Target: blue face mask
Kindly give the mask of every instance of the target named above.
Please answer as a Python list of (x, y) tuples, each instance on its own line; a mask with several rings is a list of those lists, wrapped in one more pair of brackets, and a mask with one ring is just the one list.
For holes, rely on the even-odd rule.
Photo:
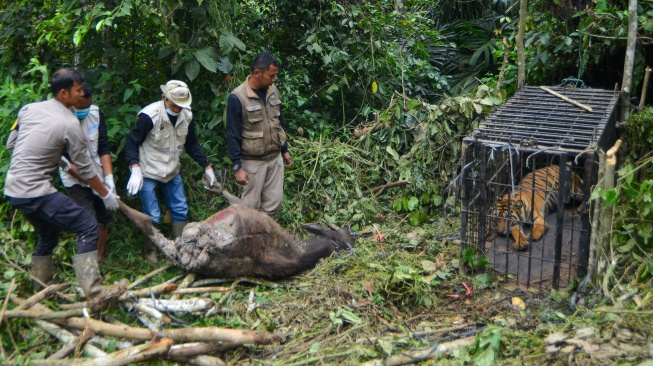
[(174, 112), (170, 109), (167, 106), (166, 109), (167, 114), (171, 115), (172, 116), (178, 116), (179, 114), (179, 112)]
[(86, 118), (88, 115), (90, 111), (90, 106), (89, 108), (83, 109), (74, 109), (74, 112), (77, 117), (80, 121)]

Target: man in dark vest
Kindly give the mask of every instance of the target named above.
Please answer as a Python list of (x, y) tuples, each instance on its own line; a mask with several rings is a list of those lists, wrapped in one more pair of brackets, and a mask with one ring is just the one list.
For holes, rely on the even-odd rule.
[(245, 81), (232, 92), (228, 99), (227, 108), (227, 150), (232, 161), (237, 183), (245, 186), (241, 198), (244, 205), (260, 210), (272, 216), (278, 212), (283, 196), (283, 187), (284, 165), (292, 165), (292, 158), (288, 151), (287, 138), (284, 128), (281, 110), (281, 101), (278, 90), (274, 84), (279, 68), (278, 60), (270, 51), (264, 51), (255, 56), (252, 66), (252, 71)]

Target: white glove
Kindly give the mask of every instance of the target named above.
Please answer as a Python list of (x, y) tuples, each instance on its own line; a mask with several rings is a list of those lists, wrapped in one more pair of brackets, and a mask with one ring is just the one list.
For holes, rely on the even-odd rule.
[(68, 160), (63, 156), (61, 156), (61, 158), (59, 162), (59, 167), (62, 171), (67, 172), (69, 171), (71, 167), (70, 164), (69, 160)]
[(205, 174), (208, 179), (208, 185), (209, 187), (213, 187), (216, 183), (216, 177), (212, 168), (210, 168), (205, 170)]
[(104, 177), (104, 183), (108, 190), (114, 193), (116, 193), (115, 184), (113, 174), (109, 174)]
[(131, 170), (131, 175), (129, 180), (127, 186), (128, 193), (132, 195), (136, 195), (143, 185), (143, 176), (140, 167), (132, 167)]
[(106, 197), (102, 197), (105, 207), (108, 209), (112, 211), (116, 211), (119, 207), (118, 201), (120, 197), (110, 191), (109, 192)]

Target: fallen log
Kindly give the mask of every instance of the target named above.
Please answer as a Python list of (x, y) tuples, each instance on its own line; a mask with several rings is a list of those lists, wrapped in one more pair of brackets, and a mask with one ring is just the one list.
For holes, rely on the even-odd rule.
[[(229, 342), (239, 344), (270, 344), (280, 342), (280, 337), (269, 333), (264, 333), (247, 330), (239, 330), (214, 327), (198, 327), (194, 328), (170, 329), (162, 329), (161, 336), (165, 338), (170, 338), (177, 342)], [(53, 323), (70, 328), (82, 330), (87, 327), (97, 333), (100, 334), (138, 340), (151, 340), (156, 334), (147, 329), (128, 326), (118, 326), (90, 318), (83, 318), (74, 317), (64, 320), (54, 320)], [(14, 303), (21, 304), (26, 300), (16, 297), (11, 299)], [(44, 311), (51, 311), (46, 307), (37, 303), (34, 307), (38, 307)]]
[(369, 190), (362, 191), (361, 193), (362, 195), (366, 195), (371, 193), (375, 193), (379, 191), (383, 190), (387, 188), (392, 188), (406, 185), (410, 183), (408, 180), (401, 180), (403, 181), (399, 181), (388, 183), (387, 184), (375, 187)]
[(62, 359), (66, 357), (73, 352), (79, 347), (82, 347), (90, 340), (95, 336), (95, 333), (91, 331), (84, 331), (81, 335), (75, 338), (67, 344), (57, 352), (48, 357), (48, 360), (55, 360)]

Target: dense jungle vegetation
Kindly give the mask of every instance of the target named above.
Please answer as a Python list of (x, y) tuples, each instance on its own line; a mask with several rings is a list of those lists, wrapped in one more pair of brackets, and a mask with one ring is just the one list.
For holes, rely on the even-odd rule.
[[(513, 0), (396, 0), (392, 1), (280, 0), (155, 0), (87, 1), (16, 0), (0, 2), (0, 134), (3, 144), (21, 106), (48, 98), (49, 74), (61, 67), (77, 67), (95, 88), (95, 101), (106, 115), (119, 194), (131, 207), (139, 207), (138, 199), (128, 196), (125, 188), (129, 175), (122, 147), (140, 108), (160, 98), (160, 85), (173, 78), (187, 81), (193, 96), (192, 108), (201, 146), (216, 168), (229, 171), (226, 188), (238, 194), (225, 147), (226, 102), (230, 92), (247, 77), (254, 54), (269, 49), (280, 58), (279, 86), (294, 165), (286, 169), (284, 203), (276, 221), (298, 236), (300, 223), (322, 220), (384, 235), (384, 265), (359, 269), (378, 258), (379, 242), (365, 241), (357, 258), (332, 260), (294, 285), (305, 290), (314, 280), (315, 298), (294, 298), (315, 305), (318, 297), (331, 299), (315, 324), (327, 333), (367, 324), (364, 316), (338, 303), (332, 286), (372, 281), (377, 291), (370, 291), (377, 316), (389, 321), (399, 313), (438, 314), (443, 291), (451, 292), (462, 279), (456, 272), (459, 249), (455, 243), (458, 221), (455, 189), (447, 188), (459, 173), (462, 138), (517, 90), (517, 58), (516, 41), (520, 2)], [(596, 194), (618, 208), (614, 217), (612, 265), (605, 276), (603, 294), (587, 301), (598, 306), (623, 306), (614, 313), (569, 310), (566, 305), (573, 290), (536, 295), (560, 307), (542, 313), (523, 311), (497, 321), (481, 307), (450, 309), (445, 317), (450, 324), (462, 309), (474, 314), (475, 323), (488, 325), (473, 345), (447, 362), (487, 364), (547, 362), (542, 339), (551, 332), (589, 326), (601, 328), (601, 339), (612, 339), (624, 328), (641, 335), (640, 344), (651, 345), (650, 319), (653, 271), (651, 223), (653, 216), (653, 169), (651, 165), (653, 109), (636, 110), (620, 130), (625, 140), (617, 188)], [(565, 83), (613, 90), (622, 80), (628, 23), (627, 0), (531, 0), (528, 4), (525, 39), (526, 85), (559, 85)], [(35, 238), (32, 227), (4, 198), (0, 198), (0, 240), (2, 244), (0, 297), (8, 296), (12, 279), (19, 285), (13, 292), (27, 298), (33, 291), (26, 271)], [(392, 354), (393, 348), (418, 347), (418, 341), (380, 341), (368, 349), (339, 354), (337, 341), (297, 346), (299, 336), (292, 341), (298, 353), (257, 353), (256, 348), (233, 351), (223, 357), (229, 362), (274, 363), (295, 362), (356, 363)], [(108, 280), (136, 278), (156, 268), (140, 260), (141, 236), (126, 218), (118, 214), (108, 243), (109, 260), (102, 265)], [(5, 321), (0, 332), (3, 350), (0, 360), (23, 363), (58, 348), (24, 321)], [(653, 63), (653, 0), (638, 1), (638, 37), (634, 68), (632, 103), (638, 105), (646, 67)], [(201, 169), (185, 154), (181, 167), (193, 221), (199, 221), (226, 207), (226, 202), (201, 188)], [(283, 328), (273, 312), (259, 309), (258, 318), (220, 316), (219, 320), (193, 319), (194, 323), (271, 331)], [(55, 255), (60, 264), (55, 272), (59, 281), (75, 280), (70, 267), (64, 265), (74, 253), (74, 237), (63, 235)], [(473, 278), (476, 291), (486, 291), (487, 304), (496, 303), (500, 290), (491, 276)], [(293, 297), (275, 288), (262, 301), (287, 305)], [(611, 362), (637, 363), (650, 356), (633, 353), (605, 358)], [(11, 154), (0, 147), (0, 187), (4, 185)], [(408, 179), (410, 184), (374, 194), (366, 192), (375, 186)], [(328, 349), (338, 356), (328, 360), (317, 357)], [(425, 258), (438, 267), (437, 276), (421, 260)], [(354, 131), (377, 126), (381, 128), (361, 135)], [(515, 329), (521, 317), (531, 328)], [(320, 335), (317, 328), (301, 334)]]

